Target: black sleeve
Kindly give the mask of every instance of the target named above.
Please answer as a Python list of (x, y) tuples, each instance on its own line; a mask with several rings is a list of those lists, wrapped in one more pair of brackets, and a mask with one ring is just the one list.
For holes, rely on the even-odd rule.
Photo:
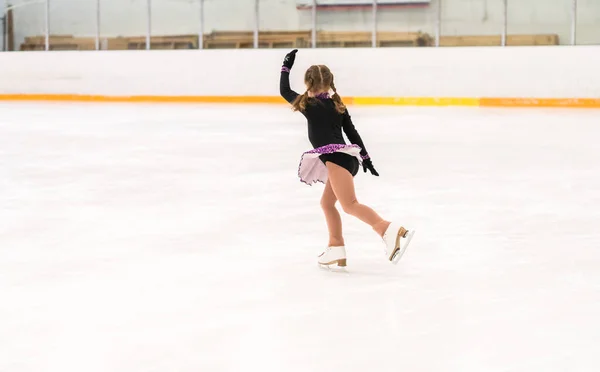
[(343, 129), (351, 143), (357, 145), (361, 147), (361, 151), (360, 153), (363, 157), (369, 155), (364, 145), (360, 136), (355, 127), (347, 110), (343, 113)]
[(299, 94), (291, 89), (290, 87), (289, 76), (289, 72), (285, 71), (282, 71), (280, 77), (280, 93), (283, 98), (289, 103), (291, 104), (296, 98)]

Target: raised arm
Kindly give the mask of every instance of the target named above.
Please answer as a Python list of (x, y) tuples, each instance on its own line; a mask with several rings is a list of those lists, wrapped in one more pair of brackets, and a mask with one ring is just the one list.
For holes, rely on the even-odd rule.
[(296, 98), (299, 94), (291, 89), (290, 85), (289, 78), (290, 71), (294, 63), (296, 54), (298, 50), (294, 48), (294, 50), (287, 54), (284, 60), (280, 76), (280, 94), (288, 103), (292, 103)]
[(289, 79), (290, 70), (286, 67), (282, 67), (280, 78), (280, 93), (283, 98), (290, 104), (294, 101), (299, 94), (291, 89)]

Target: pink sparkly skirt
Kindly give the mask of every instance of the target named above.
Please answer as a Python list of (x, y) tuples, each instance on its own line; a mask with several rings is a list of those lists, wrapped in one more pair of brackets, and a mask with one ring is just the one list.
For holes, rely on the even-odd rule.
[(326, 166), (319, 157), (324, 154), (329, 154), (339, 152), (348, 154), (357, 158), (360, 164), (362, 164), (362, 158), (360, 154), (361, 148), (357, 145), (333, 144), (329, 144), (303, 153), (299, 164), (298, 175), (301, 181), (310, 186), (315, 182), (327, 183), (328, 173)]

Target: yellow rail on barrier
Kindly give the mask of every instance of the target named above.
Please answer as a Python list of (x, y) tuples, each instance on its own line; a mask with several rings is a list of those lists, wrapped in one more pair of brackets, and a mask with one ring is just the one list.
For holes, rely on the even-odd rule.
[[(491, 98), (445, 97), (343, 97), (344, 102), (349, 105), (375, 105), (398, 106), (461, 106), (484, 107), (546, 107), (569, 108), (600, 108), (600, 98)], [(37, 101), (82, 102), (119, 102), (142, 103), (221, 103), (238, 104), (242, 103), (259, 104), (283, 104), (287, 103), (279, 96), (159, 96), (155, 95), (123, 96), (60, 94), (0, 94), (0, 101)]]

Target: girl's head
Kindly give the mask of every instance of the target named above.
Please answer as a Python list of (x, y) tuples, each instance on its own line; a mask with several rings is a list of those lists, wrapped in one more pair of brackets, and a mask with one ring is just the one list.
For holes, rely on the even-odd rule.
[(334, 82), (334, 77), (329, 68), (324, 65), (313, 65), (305, 73), (304, 81), (307, 89), (305, 93), (297, 97), (293, 104), (293, 111), (304, 111), (309, 98), (314, 97), (322, 93), (328, 93), (331, 89), (334, 93), (332, 97), (331, 97), (335, 104), (336, 110), (340, 113), (345, 113), (346, 108), (336, 90)]

